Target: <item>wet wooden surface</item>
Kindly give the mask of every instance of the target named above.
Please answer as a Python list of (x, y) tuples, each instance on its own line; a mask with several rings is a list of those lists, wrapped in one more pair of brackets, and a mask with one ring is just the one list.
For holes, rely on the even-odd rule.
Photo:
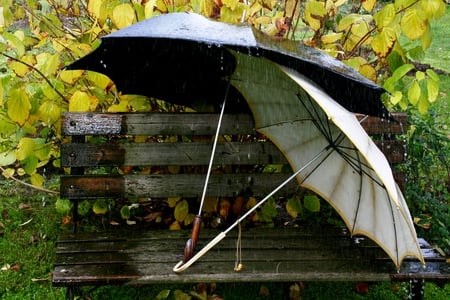
[[(128, 284), (134, 285), (160, 283), (209, 282), (219, 282), (308, 281), (381, 281), (431, 278), (449, 281), (450, 275), (445, 269), (445, 260), (424, 241), (420, 241), (427, 265), (424, 269), (418, 260), (404, 260), (401, 271), (397, 272), (391, 260), (387, 258), (382, 250), (367, 239), (353, 238), (335, 228), (301, 228), (257, 229), (253, 228), (242, 232), (242, 260), (243, 268), (241, 272), (235, 272), (236, 245), (237, 231), (235, 230), (192, 266), (183, 273), (177, 274), (172, 271), (173, 266), (180, 261), (185, 244), (191, 233), (187, 231), (155, 231), (119, 233), (75, 234), (62, 234), (57, 243), (57, 253), (52, 283), (57, 286), (77, 285)], [(203, 230), (198, 245), (198, 249), (212, 239), (220, 231), (214, 230)]]
[[(264, 228), (244, 230), (242, 244), (242, 262), (244, 266), (241, 272), (234, 272), (236, 248), (236, 230), (183, 274), (176, 274), (171, 270), (180, 259), (190, 231), (157, 231), (135, 232), (130, 226), (126, 232), (61, 234), (58, 241), (53, 281), (55, 286), (200, 282), (271, 281), (325, 280), (334, 281), (374, 281), (418, 279), (449, 280), (448, 264), (422, 239), (422, 249), (428, 265), (424, 269), (417, 260), (405, 260), (399, 273), (382, 250), (367, 239), (353, 238), (336, 229), (287, 228), (271, 229)], [(117, 114), (65, 113), (63, 117), (63, 134), (73, 138), (62, 146), (62, 166), (71, 168), (73, 174), (61, 177), (61, 196), (73, 200), (138, 196), (155, 197), (198, 197), (203, 186), (207, 162), (211, 146), (211, 137), (216, 129), (218, 114), (177, 113), (129, 114)], [(210, 194), (214, 196), (234, 196), (243, 192), (263, 197), (291, 173), (286, 166), (281, 173), (261, 172), (263, 167), (269, 165), (287, 166), (286, 160), (273, 144), (255, 132), (252, 118), (248, 115), (226, 115), (223, 120), (222, 133), (227, 138), (221, 138), (217, 153), (217, 166), (210, 180)], [(394, 116), (401, 122), (385, 121), (375, 118), (367, 118), (361, 123), (368, 133), (374, 135), (375, 141), (391, 163), (401, 186), (405, 175), (395, 169), (395, 165), (405, 159), (405, 144), (399, 136), (406, 130), (406, 114)], [(93, 175), (91, 171), (100, 166), (131, 166), (158, 167), (147, 173)], [(213, 238), (219, 231), (203, 229), (197, 249)], [(281, 194), (291, 194), (299, 187), (293, 181)], [(129, 136), (146, 136), (138, 139), (147, 143), (138, 143)], [(175, 171), (167, 171), (175, 165)], [(96, 141), (92, 136), (100, 136)]]

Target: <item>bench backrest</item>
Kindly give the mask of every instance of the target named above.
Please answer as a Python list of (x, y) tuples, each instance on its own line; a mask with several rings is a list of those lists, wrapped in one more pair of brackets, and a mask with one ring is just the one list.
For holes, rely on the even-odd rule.
[[(200, 197), (203, 189), (208, 162), (211, 153), (212, 137), (216, 130), (218, 115), (203, 113), (122, 113), (116, 114), (94, 113), (64, 113), (62, 117), (62, 135), (73, 137), (62, 144), (61, 151), (61, 167), (71, 167), (71, 173), (61, 177), (61, 197), (69, 199), (85, 199), (135, 197), (163, 198), (168, 197)], [(286, 160), (279, 150), (269, 141), (254, 131), (253, 119), (249, 114), (224, 115), (220, 139), (215, 156), (213, 173), (208, 188), (208, 196), (228, 197), (243, 194), (252, 195), (257, 197), (266, 195), (288, 176), (291, 172)], [(385, 154), (395, 170), (394, 174), (400, 186), (403, 187), (404, 175), (396, 170), (395, 165), (405, 160), (405, 145), (398, 137), (406, 128), (406, 114), (400, 114), (395, 116), (399, 123), (384, 121), (377, 118), (368, 118), (362, 124), (368, 133), (374, 136), (377, 144)], [(297, 182), (292, 182), (279, 192), (280, 195), (288, 195), (299, 190)]]

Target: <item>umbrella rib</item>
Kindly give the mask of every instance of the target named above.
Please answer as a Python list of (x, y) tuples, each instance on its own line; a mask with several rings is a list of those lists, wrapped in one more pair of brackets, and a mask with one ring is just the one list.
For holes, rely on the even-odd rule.
[(307, 98), (313, 109), (313, 111), (311, 111), (309, 107), (303, 102), (303, 99), (300, 94), (296, 95), (302, 105), (311, 118), (313, 123), (316, 127), (328, 141), (330, 145), (334, 146), (333, 144), (331, 130), (328, 119), (327, 120), (327, 126), (317, 121), (320, 117), (319, 111), (317, 110), (315, 105), (314, 105), (312, 97), (307, 94), (306, 95)]

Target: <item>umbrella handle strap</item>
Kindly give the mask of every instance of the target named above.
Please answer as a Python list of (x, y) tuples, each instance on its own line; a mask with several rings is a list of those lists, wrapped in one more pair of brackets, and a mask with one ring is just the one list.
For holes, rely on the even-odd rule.
[(226, 235), (225, 232), (221, 232), (195, 255), (189, 260), (185, 262), (184, 261), (180, 261), (179, 263), (174, 266), (173, 271), (176, 273), (180, 273), (184, 271), (188, 268), (205, 254), (223, 239), (227, 236)]

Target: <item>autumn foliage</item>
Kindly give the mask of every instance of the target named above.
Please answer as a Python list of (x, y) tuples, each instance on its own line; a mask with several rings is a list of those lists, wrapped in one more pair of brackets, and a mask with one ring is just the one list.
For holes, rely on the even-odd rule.
[(59, 166), (60, 114), (65, 111), (148, 111), (154, 108), (145, 97), (119, 94), (110, 79), (103, 75), (90, 72), (64, 70), (64, 66), (88, 53), (99, 45), (99, 37), (137, 22), (160, 14), (184, 11), (195, 12), (225, 22), (250, 24), (270, 35), (301, 41), (343, 61), (386, 89), (385, 102), (389, 107), (405, 109), (409, 106), (417, 106), (420, 112), (425, 112), (431, 102), (436, 100), (439, 88), (439, 78), (432, 70), (416, 71), (411, 61), (420, 59), (432, 41), (430, 24), (445, 13), (445, 3), (441, 0), (398, 0), (391, 2), (371, 0), (354, 1), (340, 0), (288, 0), (284, 1), (262, 0), (134, 0), (130, 1), (84, 0), (0, 0), (0, 166), (4, 177), (28, 179), (34, 186), (42, 186), (45, 181), (45, 169)]

